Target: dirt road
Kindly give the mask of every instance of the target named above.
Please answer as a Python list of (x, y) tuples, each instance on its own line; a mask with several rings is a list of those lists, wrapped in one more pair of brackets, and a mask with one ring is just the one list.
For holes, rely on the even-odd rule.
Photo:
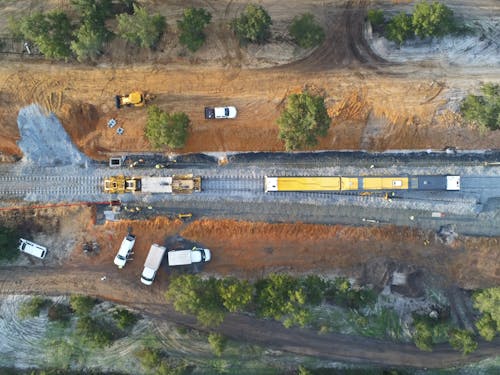
[[(477, 351), (466, 357), (455, 351), (447, 345), (438, 345), (432, 353), (422, 352), (410, 344), (397, 344), (366, 338), (333, 334), (322, 335), (302, 329), (285, 329), (280, 323), (253, 319), (247, 316), (237, 315), (229, 315), (218, 330), (228, 337), (237, 340), (252, 342), (269, 347), (303, 355), (315, 356), (335, 360), (349, 361), (393, 366), (438, 368), (458, 366), (498, 354), (500, 339), (490, 343), (481, 342)], [(0, 268), (0, 290), (2, 294), (37, 294), (42, 290), (47, 295), (59, 295), (69, 293), (80, 293), (94, 295), (102, 299), (114, 301), (136, 308), (146, 315), (202, 330), (192, 318), (177, 313), (164, 301), (162, 284), (158, 281), (150, 288), (140, 285), (139, 280), (131, 280), (120, 277), (120, 271), (102, 265), (84, 268), (67, 266), (63, 268), (40, 267), (32, 268)], [(105, 281), (99, 280), (104, 273), (107, 277)]]
[[(124, 109), (119, 111), (114, 108), (113, 97), (137, 89), (156, 94), (155, 104), (167, 111), (185, 111), (192, 121), (189, 139), (185, 147), (175, 152), (283, 150), (276, 123), (286, 96), (307, 87), (325, 95), (327, 106), (333, 120), (329, 133), (314, 149), (365, 149), (369, 150), (441, 148), (451, 145), (464, 149), (496, 148), (500, 141), (500, 132), (493, 132), (485, 136), (473, 128), (461, 125), (460, 118), (445, 110), (449, 96), (465, 92), (482, 80), (498, 80), (498, 69), (441, 66), (437, 64), (388, 64), (373, 54), (362, 35), (363, 21), (368, 1), (303, 1), (285, 2), (270, 0), (262, 3), (271, 13), (275, 38), (270, 45), (241, 48), (223, 26), (243, 8), (240, 2), (204, 1), (215, 16), (206, 44), (195, 56), (181, 57), (174, 35), (167, 35), (157, 52), (129, 50), (116, 40), (98, 67), (70, 64), (50, 63), (28, 59), (10, 60), (0, 68), (0, 92), (3, 104), (0, 108), (0, 132), (3, 138), (0, 148), (4, 155), (21, 154), (15, 143), (19, 136), (16, 123), (17, 111), (23, 106), (36, 102), (58, 115), (74, 141), (84, 152), (95, 157), (106, 158), (109, 152), (143, 151), (152, 149), (144, 135), (145, 109)], [(279, 41), (291, 17), (306, 11), (312, 12), (326, 28), (327, 40), (313, 52), (296, 52), (289, 40)], [(203, 116), (203, 106), (229, 104), (238, 106), (239, 115), (235, 121), (206, 121)], [(178, 16), (181, 8), (177, 5), (153, 4), (153, 9)], [(126, 131), (121, 136), (105, 125), (112, 116)], [(484, 14), (495, 5), (493, 1), (481, 8)], [(130, 57), (122, 59), (128, 50)], [(127, 61), (133, 65), (122, 65)]]

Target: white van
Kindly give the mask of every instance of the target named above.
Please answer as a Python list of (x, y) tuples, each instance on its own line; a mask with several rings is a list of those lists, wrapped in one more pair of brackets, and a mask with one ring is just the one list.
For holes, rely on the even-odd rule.
[(39, 245), (25, 239), (20, 238), (19, 243), (19, 247), (18, 247), (20, 251), (38, 258), (40, 259), (44, 259), (46, 255), (47, 251), (46, 247)]
[(118, 266), (118, 268), (123, 268), (125, 265), (129, 257), (132, 253), (132, 250), (134, 246), (136, 238), (136, 236), (129, 233), (123, 240), (116, 256), (114, 259), (114, 264)]

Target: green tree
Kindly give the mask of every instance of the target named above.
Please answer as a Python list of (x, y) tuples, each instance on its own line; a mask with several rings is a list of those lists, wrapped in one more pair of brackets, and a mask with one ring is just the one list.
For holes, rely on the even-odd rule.
[(320, 277), (316, 275), (309, 275), (306, 277), (301, 279), (300, 282), (304, 288), (306, 295), (307, 300), (309, 304), (314, 305), (318, 305), (322, 302), (324, 297), (324, 293), (326, 289), (328, 284)]
[(209, 24), (212, 17), (209, 12), (202, 8), (191, 8), (193, 7), (184, 9), (183, 18), (177, 21), (177, 25), (180, 31), (179, 40), (180, 43), (185, 46), (192, 52), (196, 51), (204, 44), (206, 36), (203, 31), (208, 24)]
[(330, 126), (331, 120), (327, 112), (323, 97), (311, 94), (307, 92), (297, 94), (293, 94), (288, 97), (286, 107), (279, 118), (278, 123), (280, 129), (279, 134), (279, 138), (285, 142), (285, 147), (287, 151), (291, 151), (314, 146), (318, 143), (317, 138), (326, 136)]
[(41, 309), (47, 304), (47, 300), (46, 300), (39, 296), (35, 296), (24, 302), (20, 306), (18, 313), (19, 318), (24, 319), (33, 318), (39, 316)]
[(33, 41), (38, 47), (41, 53), (49, 58), (60, 59), (67, 59), (71, 53), (70, 45), (72, 37), (72, 28), (71, 23), (68, 17), (65, 13), (58, 11), (54, 11), (44, 14), (37, 12), (30, 16), (25, 17), (21, 20), (20, 31), (26, 39)]
[(486, 313), (476, 322), (476, 326), (480, 335), (486, 340), (488, 341), (492, 341), (496, 335), (498, 331), (498, 328), (496, 322), (494, 321), (489, 313)]
[(461, 352), (465, 355), (469, 354), (475, 351), (478, 345), (474, 338), (474, 335), (470, 331), (458, 329), (452, 329), (449, 336), (449, 341), (452, 347), (457, 350)]
[(416, 346), (421, 350), (428, 351), (432, 351), (433, 347), (433, 341), (432, 328), (427, 320), (420, 320), (415, 324), (414, 328), (413, 339)]
[(298, 285), (297, 280), (290, 276), (285, 274), (271, 274), (267, 279), (259, 280), (256, 284), (256, 297), (259, 314), (264, 317), (270, 317), (276, 320), (280, 320), (287, 312), (288, 305), (290, 300), (290, 293), (293, 293), (297, 289)]
[(427, 37), (442, 36), (454, 31), (454, 26), (453, 11), (443, 4), (436, 2), (431, 4), (426, 1), (423, 1), (415, 5), (414, 12), (412, 18), (412, 23), (415, 35), (416, 35), (422, 38)]
[(462, 101), (460, 109), (465, 119), (477, 123), (481, 129), (486, 129), (495, 130), (500, 129), (500, 85), (489, 83), (482, 85), (481, 89), (482, 95), (477, 96), (473, 95), (469, 95)]
[(103, 30), (97, 29), (90, 23), (84, 22), (74, 34), (76, 39), (71, 42), (71, 49), (75, 54), (78, 61), (83, 62), (87, 60), (95, 61), (97, 57), (101, 55), (104, 43), (107, 39), (107, 34)]
[(384, 24), (385, 20), (385, 18), (382, 10), (378, 9), (372, 9), (368, 10), (367, 15), (368, 19), (373, 26), (380, 26)]
[(500, 330), (500, 287), (493, 287), (476, 292), (473, 297), (474, 307), (484, 314), (476, 324), (480, 334), (486, 339), (491, 340)]
[(323, 28), (315, 21), (314, 16), (310, 13), (306, 13), (302, 15), (294, 17), (293, 21), (289, 28), (290, 33), (293, 38), (298, 45), (303, 48), (311, 48), (316, 46), (322, 43), (325, 38), (325, 34)]
[(155, 148), (159, 148), (166, 145), (168, 147), (174, 149), (183, 147), (187, 141), (188, 131), (190, 124), (190, 118), (184, 113), (180, 112), (169, 114), (159, 109), (155, 104), (149, 107), (147, 112), (148, 116), (145, 130), (145, 134), (148, 139)]
[(182, 275), (172, 279), (165, 295), (167, 300), (173, 304), (176, 310), (182, 313), (195, 315), (200, 323), (205, 326), (218, 325), (223, 321), (225, 314), (221, 297), (218, 292), (218, 281), (214, 278), (210, 278), (206, 280), (201, 280), (197, 275)]
[(130, 15), (125, 13), (117, 15), (118, 26), (117, 27), (117, 31), (120, 36), (121, 37), (134, 44), (144, 47), (154, 48), (159, 41), (166, 27), (165, 17), (159, 14), (150, 15), (146, 10), (146, 9), (133, 4), (134, 14)]
[(241, 281), (235, 278), (227, 278), (220, 281), (218, 286), (218, 290), (223, 302), (224, 307), (230, 312), (234, 312), (241, 311), (252, 301), (254, 290), (253, 286), (249, 282), (245, 280)]
[(0, 226), (0, 260), (14, 260), (18, 257), (20, 253), (18, 248), (19, 236), (17, 230), (10, 228)]
[(220, 357), (222, 354), (227, 344), (227, 339), (222, 335), (218, 333), (210, 333), (208, 337), (208, 341), (213, 352), (216, 356)]
[(117, 310), (113, 312), (113, 318), (120, 329), (127, 329), (133, 327), (137, 321), (137, 316), (133, 313), (126, 309), (117, 309)]
[(241, 42), (246, 43), (246, 42), (263, 44), (269, 39), (271, 34), (270, 29), (272, 22), (271, 17), (263, 7), (258, 5), (250, 4), (246, 6), (245, 11), (241, 14), (239, 18), (234, 19), (231, 24), (232, 29)]
[(270, 317), (276, 320), (283, 320), (284, 327), (290, 327), (293, 325), (305, 326), (311, 320), (311, 314), (307, 306), (307, 294), (303, 286), (301, 286), (299, 280), (288, 275), (284, 274), (271, 274), (268, 278), (261, 280), (256, 283), (256, 298), (258, 313), (264, 317)]
[(385, 34), (386, 38), (397, 43), (401, 45), (408, 39), (412, 37), (414, 33), (412, 25), (412, 16), (405, 13), (400, 13), (392, 18), (388, 23)]
[(94, 298), (88, 296), (80, 295), (72, 295), (70, 298), (70, 305), (73, 311), (79, 316), (84, 316), (89, 315), (93, 308), (97, 302)]
[(78, 319), (76, 326), (76, 333), (81, 336), (88, 340), (88, 342), (96, 347), (102, 348), (111, 344), (113, 339), (113, 334), (111, 330), (103, 323), (99, 322), (95, 319), (88, 316), (83, 316)]
[(94, 25), (100, 26), (104, 25), (105, 20), (109, 18), (113, 15), (113, 7), (112, 0), (72, 0), (71, 2), (77, 10), (79, 15), (86, 21)]

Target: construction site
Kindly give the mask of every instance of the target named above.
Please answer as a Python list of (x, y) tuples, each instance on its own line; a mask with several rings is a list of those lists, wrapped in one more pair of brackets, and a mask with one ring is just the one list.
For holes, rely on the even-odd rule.
[[(484, 132), (465, 120), (459, 113), (460, 101), (484, 82), (500, 83), (500, 4), (493, 0), (446, 2), (458, 18), (481, 29), (479, 35), (442, 41), (425, 50), (423, 44), (398, 47), (373, 34), (365, 19), (368, 9), (375, 6), (391, 14), (411, 10), (413, 1), (260, 1), (273, 18), (271, 42), (263, 45), (242, 46), (226, 26), (248, 3), (236, 1), (146, 1), (137, 3), (166, 16), (168, 28), (155, 50), (130, 46), (122, 40), (111, 40), (97, 64), (49, 61), (14, 44), (3, 48), (0, 80), (0, 226), (14, 227), (26, 238), (48, 249), (42, 260), (23, 254), (13, 263), (1, 263), (1, 315), (17, 322), (13, 326), (1, 319), (0, 368), (43, 368), (45, 352), (37, 351), (31, 360), (25, 353), (33, 349), (28, 343), (42, 338), (44, 320), (32, 334), (16, 320), (13, 306), (25, 295), (45, 295), (55, 299), (78, 293), (129, 307), (145, 317), (137, 335), (152, 331), (174, 355), (206, 355), (203, 347), (184, 342), (173, 333), (172, 324), (205, 331), (194, 318), (177, 312), (163, 297), (173, 274), (163, 262), (150, 287), (139, 281), (151, 244), (165, 245), (167, 249), (210, 248), (211, 258), (197, 273), (206, 278), (231, 276), (254, 282), (273, 274), (318, 275), (327, 279), (343, 276), (360, 286), (368, 285), (386, 297), (405, 328), (413, 312), (440, 303), (449, 307), (451, 318), (460, 328), (474, 330), (478, 314), (471, 302), (472, 291), (500, 285), (500, 130)], [(481, 341), (475, 353), (465, 356), (440, 343), (430, 352), (419, 351), (408, 339), (382, 341), (386, 350), (380, 350), (380, 340), (335, 331), (319, 334), (312, 329), (284, 328), (282, 323), (231, 313), (217, 331), (236, 342), (259, 345), (266, 350), (260, 359), (279, 373), (292, 373), (310, 358), (315, 358), (314, 368), (328, 368), (334, 362), (400, 369), (457, 368), (492, 360), (487, 369), (498, 369), (499, 340)], [(317, 145), (300, 152), (286, 152), (276, 124), (288, 96), (306, 90), (323, 96), (332, 125)], [(180, 149), (155, 149), (145, 135), (148, 108), (153, 104), (168, 112), (184, 112), (191, 120), (186, 145)], [(187, 6), (207, 8), (212, 14), (205, 43), (197, 53), (186, 52), (177, 42), (175, 23)], [(311, 13), (325, 29), (325, 40), (319, 47), (307, 50), (296, 47), (287, 36), (287, 24), (296, 14)], [(115, 365), (137, 348), (138, 336), (108, 350), (93, 367), (104, 372), (137, 373), (141, 367), (126, 361)], [(0, 4), (0, 13), (6, 17), (58, 8), (71, 12), (70, 0), (37, 2), (25, 0)], [(133, 255), (124, 270), (112, 262), (126, 234), (134, 233)], [(217, 112), (217, 105), (229, 105), (237, 112)], [(0, 21), (0, 35), (7, 33), (7, 21)], [(89, 360), (76, 368), (93, 368)], [(215, 108), (213, 116), (206, 117), (206, 108)], [(21, 336), (20, 343), (6, 338)], [(229, 374), (240, 367), (228, 367)]]

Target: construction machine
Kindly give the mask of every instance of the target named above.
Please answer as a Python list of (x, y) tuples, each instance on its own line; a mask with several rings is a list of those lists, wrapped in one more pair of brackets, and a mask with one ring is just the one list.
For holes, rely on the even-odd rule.
[(104, 192), (112, 194), (135, 193), (163, 193), (184, 194), (188, 194), (201, 191), (201, 177), (190, 174), (185, 175), (178, 175), (158, 177), (129, 177), (121, 175), (108, 177), (104, 181)]
[(132, 106), (137, 107), (142, 107), (147, 102), (153, 99), (153, 96), (139, 91), (135, 91), (127, 95), (116, 95), (115, 98), (116, 103), (116, 107), (119, 108), (126, 106), (128, 107)]

